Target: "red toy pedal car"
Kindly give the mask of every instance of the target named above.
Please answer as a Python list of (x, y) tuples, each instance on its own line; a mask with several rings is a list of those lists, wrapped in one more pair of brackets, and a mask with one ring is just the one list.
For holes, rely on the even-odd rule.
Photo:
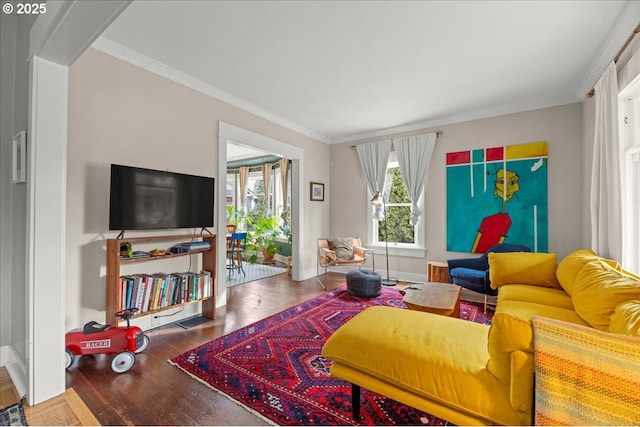
[(112, 370), (117, 373), (123, 373), (129, 370), (135, 363), (135, 355), (145, 350), (149, 344), (149, 337), (143, 333), (142, 329), (136, 326), (130, 326), (129, 320), (139, 309), (131, 308), (114, 313), (116, 317), (126, 320), (128, 326), (122, 327), (100, 324), (94, 321), (86, 323), (82, 329), (77, 329), (67, 332), (65, 336), (65, 368), (69, 368), (72, 364), (75, 356), (95, 354), (116, 354), (111, 363)]

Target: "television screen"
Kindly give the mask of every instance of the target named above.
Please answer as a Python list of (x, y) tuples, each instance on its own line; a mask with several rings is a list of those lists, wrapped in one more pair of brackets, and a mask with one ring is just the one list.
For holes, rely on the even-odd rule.
[(214, 203), (214, 178), (111, 164), (109, 230), (140, 230), (213, 227)]

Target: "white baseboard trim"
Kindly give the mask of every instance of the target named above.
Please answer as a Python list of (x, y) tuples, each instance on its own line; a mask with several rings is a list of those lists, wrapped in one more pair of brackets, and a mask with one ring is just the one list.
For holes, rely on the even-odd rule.
[(16, 389), (21, 397), (25, 396), (27, 392), (27, 374), (25, 365), (11, 345), (0, 347), (0, 365), (6, 368)]
[[(390, 277), (398, 279), (400, 281), (411, 282), (415, 282), (419, 283), (426, 282), (427, 277), (426, 274), (401, 273), (397, 274), (393, 272), (390, 272)], [(331, 266), (328, 271), (336, 273), (340, 273), (345, 274), (352, 270), (357, 269), (357, 266)], [(310, 277), (316, 277), (316, 271), (315, 269), (312, 271), (307, 269), (306, 274)], [(382, 278), (386, 278), (386, 270), (376, 269), (375, 271), (380, 274)], [(365, 265), (361, 267), (362, 269), (371, 270), (371, 266)], [(324, 270), (322, 267), (320, 275), (324, 275)]]

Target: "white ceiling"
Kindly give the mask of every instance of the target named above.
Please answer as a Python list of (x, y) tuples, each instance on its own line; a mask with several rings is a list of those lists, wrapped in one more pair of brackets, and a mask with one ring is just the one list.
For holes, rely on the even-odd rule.
[(581, 101), (640, 20), (638, 1), (587, 0), (547, 1), (170, 1), (134, 0), (93, 45), (97, 48), (154, 71), (305, 134), (330, 143), (380, 135), (394, 131), (437, 126), (448, 123)]

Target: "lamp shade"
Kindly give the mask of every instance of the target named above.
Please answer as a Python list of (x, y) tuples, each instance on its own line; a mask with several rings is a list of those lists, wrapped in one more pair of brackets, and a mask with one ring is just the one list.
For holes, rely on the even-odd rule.
[(384, 201), (383, 198), (383, 197), (380, 191), (377, 191), (374, 196), (370, 201), (371, 205), (376, 206), (383, 206)]

